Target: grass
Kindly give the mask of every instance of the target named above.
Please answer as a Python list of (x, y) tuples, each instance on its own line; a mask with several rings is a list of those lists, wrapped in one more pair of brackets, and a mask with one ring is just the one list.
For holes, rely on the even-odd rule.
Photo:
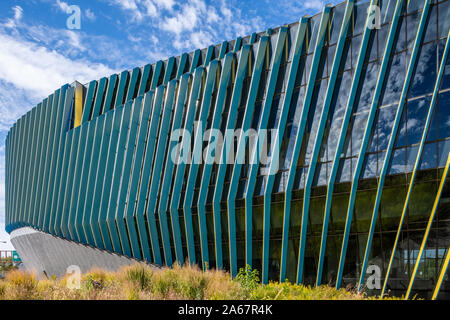
[(209, 270), (205, 272), (196, 267), (187, 265), (181, 268), (177, 265), (170, 269), (155, 270), (140, 264), (125, 267), (116, 272), (111, 272), (100, 269), (93, 269), (81, 277), (79, 289), (70, 289), (67, 282), (72, 281), (67, 277), (58, 280), (54, 277), (46, 280), (38, 280), (34, 274), (23, 271), (15, 270), (9, 271), (4, 279), (0, 281), (0, 300), (25, 300), (68, 300), (134, 300), (177, 299), (200, 300), (244, 300), (248, 299), (265, 300), (311, 300), (315, 299), (328, 300), (353, 300), (378, 299), (374, 297), (368, 297), (363, 293), (359, 293), (344, 289), (337, 290), (329, 286), (312, 287), (287, 283), (278, 283), (272, 282), (266, 285), (260, 284), (258, 272), (249, 268), (241, 269), (236, 278), (231, 280), (230, 275), (223, 271)]

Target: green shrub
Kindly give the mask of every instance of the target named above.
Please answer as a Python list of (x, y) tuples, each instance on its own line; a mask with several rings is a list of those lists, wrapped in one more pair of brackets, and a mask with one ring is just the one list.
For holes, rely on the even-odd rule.
[(241, 286), (244, 292), (244, 295), (249, 295), (253, 290), (257, 289), (260, 284), (259, 274), (258, 270), (252, 270), (251, 266), (247, 264), (244, 268), (240, 268), (238, 273), (234, 280), (241, 284)]
[(152, 272), (150, 268), (139, 265), (138, 265), (130, 267), (126, 270), (127, 280), (131, 282), (135, 285), (141, 290), (147, 290), (150, 286), (151, 281), (152, 277)]

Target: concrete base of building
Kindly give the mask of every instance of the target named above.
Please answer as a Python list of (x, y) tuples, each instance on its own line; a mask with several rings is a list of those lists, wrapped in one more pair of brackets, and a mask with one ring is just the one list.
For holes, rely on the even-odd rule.
[[(115, 271), (124, 266), (130, 265), (143, 262), (113, 253), (57, 237), (34, 229), (29, 227), (24, 227), (12, 231), (10, 235), (11, 242), (17, 251), (24, 265), (27, 270), (33, 272), (40, 278), (45, 278), (55, 276), (59, 278), (63, 276), (68, 272), (68, 267), (72, 271), (74, 267), (78, 267), (82, 274), (96, 267), (111, 271)], [(154, 269), (159, 267), (151, 265)]]

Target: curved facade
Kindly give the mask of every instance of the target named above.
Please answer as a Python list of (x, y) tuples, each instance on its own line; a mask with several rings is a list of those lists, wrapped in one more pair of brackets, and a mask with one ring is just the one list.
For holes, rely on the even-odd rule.
[[(450, 78), (449, 41), (450, 1), (353, 1), (349, 0), (300, 21), (127, 71), (83, 85), (78, 83), (61, 87), (16, 122), (8, 134), (6, 144), (6, 231), (29, 227), (68, 240), (159, 265), (190, 262), (209, 268), (225, 268), (234, 275), (247, 264), (259, 270), (263, 283), (270, 280), (314, 284), (330, 283), (339, 287), (352, 285), (371, 293), (446, 298), (450, 295), (449, 276), (446, 272), (450, 255), (450, 185), (447, 181), (450, 145)], [(258, 148), (251, 148), (252, 132), (257, 136)], [(269, 160), (262, 158), (264, 147)]]

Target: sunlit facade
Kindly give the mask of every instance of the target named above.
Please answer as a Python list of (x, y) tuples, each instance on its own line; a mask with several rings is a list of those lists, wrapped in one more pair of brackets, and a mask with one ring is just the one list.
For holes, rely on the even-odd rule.
[[(247, 264), (260, 271), (261, 281), (287, 281), (312, 285), (329, 284), (339, 287), (353, 286), (371, 293), (450, 299), (450, 282), (447, 270), (450, 241), (450, 184), (448, 175), (450, 144), (450, 64), (449, 53), (450, 1), (417, 0), (347, 1), (297, 22), (154, 63), (82, 85), (78, 83), (63, 86), (19, 119), (10, 130), (6, 142), (6, 227), (8, 232), (28, 227), (82, 244), (160, 265), (191, 262), (207, 268), (225, 268), (233, 276)], [(193, 146), (199, 132), (194, 129), (195, 122), (203, 122), (203, 130), (272, 130), (277, 134), (267, 137), (269, 154), (279, 153), (279, 164), (262, 162), (196, 164), (175, 163), (171, 154), (180, 141), (171, 138), (178, 128), (190, 132)], [(219, 144), (214, 151), (222, 158), (250, 142), (242, 136), (231, 145)], [(247, 147), (246, 158), (254, 157)]]

